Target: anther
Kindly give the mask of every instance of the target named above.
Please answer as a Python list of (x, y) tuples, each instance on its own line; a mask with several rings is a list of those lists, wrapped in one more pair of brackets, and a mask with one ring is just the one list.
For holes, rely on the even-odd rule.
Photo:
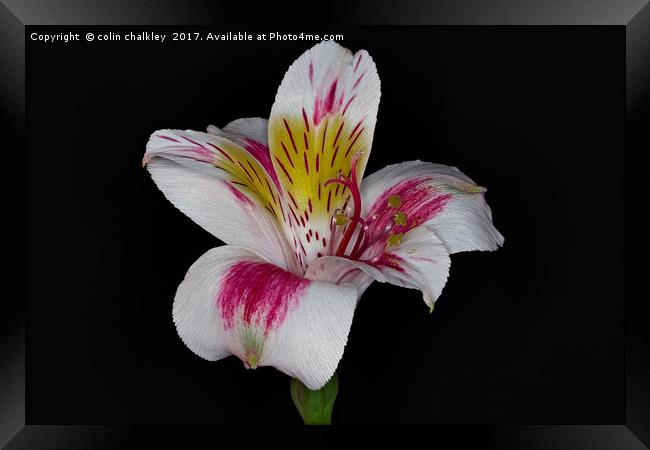
[(389, 246), (399, 246), (403, 238), (403, 233), (398, 233), (396, 234), (392, 234), (388, 237), (387, 242)]
[(402, 212), (396, 212), (393, 217), (395, 224), (399, 225), (404, 226), (407, 224), (407, 216)]
[(393, 195), (389, 197), (388, 201), (388, 205), (393, 208), (398, 208), (401, 206), (402, 202), (401, 197), (397, 195)]
[(347, 224), (348, 222), (348, 217), (344, 214), (341, 212), (337, 212), (334, 217), (334, 221), (337, 226), (341, 226)]

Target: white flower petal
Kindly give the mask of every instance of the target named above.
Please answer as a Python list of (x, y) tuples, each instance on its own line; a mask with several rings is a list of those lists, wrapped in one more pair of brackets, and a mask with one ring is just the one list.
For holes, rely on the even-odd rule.
[(484, 198), (485, 188), (476, 185), (472, 180), (457, 169), (449, 166), (418, 161), (411, 161), (388, 166), (362, 180), (361, 192), (364, 206), (362, 216), (367, 218), (374, 211), (385, 209), (386, 199), (392, 195), (400, 195), (406, 197), (416, 190), (429, 189), (429, 197), (412, 203), (420, 205), (428, 201), (430, 206), (429, 210), (422, 208), (417, 212), (417, 226), (424, 225), (434, 231), (446, 246), (450, 254), (463, 251), (480, 250), (495, 250), (504, 243), (504, 238), (493, 225), (491, 211)]
[(194, 263), (179, 287), (174, 301), (173, 316), (179, 335), (188, 347), (198, 355), (209, 360), (218, 360), (230, 354), (236, 355), (249, 367), (272, 366), (300, 380), (311, 389), (319, 389), (330, 379), (337, 367), (344, 350), (358, 296), (357, 289), (351, 285), (337, 285), (304, 279), (268, 263), (249, 250), (231, 245), (211, 249)]

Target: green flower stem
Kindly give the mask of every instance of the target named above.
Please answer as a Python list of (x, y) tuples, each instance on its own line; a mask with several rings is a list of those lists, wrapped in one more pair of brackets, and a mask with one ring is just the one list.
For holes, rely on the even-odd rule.
[(338, 377), (336, 373), (320, 390), (310, 390), (298, 379), (292, 378), (290, 382), (291, 395), (293, 402), (306, 425), (331, 425), (331, 418), (335, 401), (338, 391)]

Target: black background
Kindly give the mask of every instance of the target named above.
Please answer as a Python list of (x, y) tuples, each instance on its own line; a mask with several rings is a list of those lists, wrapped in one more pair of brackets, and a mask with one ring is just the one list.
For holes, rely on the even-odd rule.
[[(345, 47), (367, 49), (376, 61), (382, 84), (382, 96), (368, 174), (392, 162), (417, 159), (455, 165), (487, 189), (495, 224), (507, 240), (499, 252), (453, 254), (451, 276), (431, 316), (417, 292), (376, 283), (367, 290), (358, 309), (339, 370), (341, 387), (334, 415), (334, 422), (533, 423), (618, 423), (624, 420), (624, 383), (622, 281), (622, 147), (624, 124), (624, 30), (609, 27), (374, 28), (312, 30), (345, 33)], [(148, 136), (159, 128), (202, 129), (210, 122), (220, 126), (238, 117), (268, 116), (278, 86), (289, 64), (312, 44), (304, 42), (262, 43), (85, 43), (48, 45), (28, 42), (27, 60), (29, 172), (30, 276), (27, 353), (27, 423), (301, 422), (289, 398), (288, 377), (270, 367), (247, 372), (235, 357), (211, 364), (184, 347), (170, 319), (174, 291), (192, 262), (219, 242), (169, 205), (140, 164)]]

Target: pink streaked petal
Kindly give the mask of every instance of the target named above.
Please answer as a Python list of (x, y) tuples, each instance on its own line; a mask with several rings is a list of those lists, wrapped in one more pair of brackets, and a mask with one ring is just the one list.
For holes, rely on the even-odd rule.
[[(390, 234), (406, 233), (412, 229), (427, 222), (443, 210), (452, 195), (448, 193), (443, 193), (430, 184), (431, 177), (421, 176), (415, 178), (407, 179), (393, 185), (381, 193), (368, 210), (366, 218), (368, 225), (367, 238), (370, 242), (379, 234), (385, 234), (386, 227), (391, 227)], [(382, 252), (386, 242), (386, 238), (378, 240), (370, 249), (363, 254), (367, 257), (371, 257)], [(389, 207), (388, 201), (393, 196), (399, 197), (401, 204), (398, 208)], [(405, 224), (396, 223), (395, 216), (399, 211), (406, 219)]]
[(418, 161), (411, 161), (386, 167), (364, 179), (361, 186), (361, 191), (364, 203), (363, 217), (368, 219), (384, 210), (386, 215), (382, 221), (389, 224), (390, 211), (399, 211), (403, 208), (390, 209), (386, 207), (386, 203), (392, 194), (399, 195), (404, 205), (404, 212), (407, 217), (407, 226), (402, 230), (396, 225), (394, 232), (404, 231), (412, 228), (411, 224), (418, 226), (423, 225), (434, 231), (452, 254), (457, 252), (476, 250), (494, 250), (503, 244), (504, 238), (493, 225), (491, 211), (485, 200), (485, 188), (479, 186), (457, 169), (449, 166)]
[(242, 314), (238, 319), (246, 326), (256, 325), (263, 328), (265, 336), (283, 322), (289, 309), (295, 307), (299, 298), (303, 296), (306, 289), (310, 284), (308, 280), (288, 272), (277, 266), (263, 262), (244, 260), (233, 264), (224, 275), (221, 288), (217, 296), (217, 302), (221, 312), (221, 316), (226, 330), (233, 328), (237, 314)]
[(450, 258), (445, 246), (436, 235), (425, 227), (417, 227), (405, 234), (403, 239), (399, 246), (384, 248), (383, 252), (370, 260), (354, 260), (342, 257), (323, 257), (315, 261), (309, 269), (306, 276), (315, 279), (326, 279), (335, 282), (351, 282), (366, 287), (370, 283), (361, 276), (360, 272), (379, 282), (384, 282), (408, 288), (417, 289), (422, 292), (425, 303), (432, 308), (434, 303), (440, 295), (448, 277), (450, 264)]
[(198, 355), (209, 360), (216, 360), (232, 354), (238, 356), (247, 367), (272, 366), (300, 380), (311, 389), (318, 389), (326, 383), (335, 371), (344, 349), (358, 295), (356, 288), (350, 285), (338, 286), (328, 283), (304, 279), (268, 263), (255, 252), (238, 246), (223, 246), (208, 251), (193, 264), (179, 287), (174, 301), (173, 314), (178, 333), (187, 346)]

